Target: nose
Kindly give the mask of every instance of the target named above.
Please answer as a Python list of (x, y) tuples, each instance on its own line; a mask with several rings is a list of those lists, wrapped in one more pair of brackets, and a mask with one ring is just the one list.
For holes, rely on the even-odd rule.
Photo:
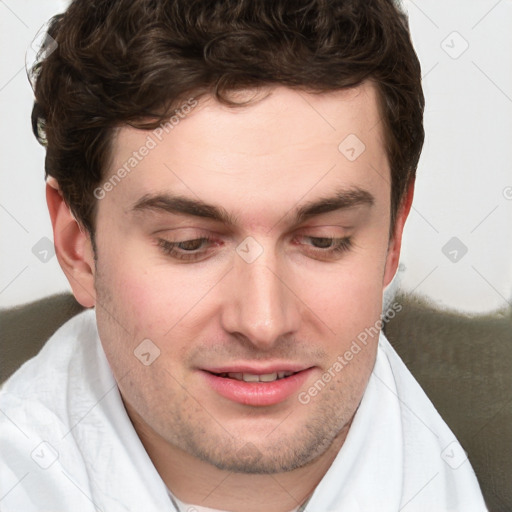
[(250, 263), (235, 255), (234, 269), (229, 273), (229, 279), (224, 282), (224, 298), (221, 316), (222, 327), (228, 332), (240, 338), (244, 338), (260, 350), (269, 350), (284, 336), (291, 336), (299, 330), (301, 318), (301, 302), (293, 288), (293, 283), (289, 272), (285, 271), (283, 265), (278, 266), (275, 256), (270, 255), (270, 251), (265, 251), (258, 259)]

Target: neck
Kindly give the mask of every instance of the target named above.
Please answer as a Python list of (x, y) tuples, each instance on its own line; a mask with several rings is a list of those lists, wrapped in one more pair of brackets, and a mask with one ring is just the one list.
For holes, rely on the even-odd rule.
[(128, 411), (134, 427), (155, 467), (168, 488), (180, 501), (191, 504), (216, 509), (237, 512), (289, 512), (296, 509), (308, 499), (331, 465), (344, 442), (349, 429), (350, 423), (341, 431), (327, 450), (315, 460), (303, 467), (288, 472), (269, 474), (250, 474), (234, 473), (219, 469), (212, 465), (193, 456), (179, 448), (168, 443), (154, 432), (150, 431), (142, 419), (133, 411)]

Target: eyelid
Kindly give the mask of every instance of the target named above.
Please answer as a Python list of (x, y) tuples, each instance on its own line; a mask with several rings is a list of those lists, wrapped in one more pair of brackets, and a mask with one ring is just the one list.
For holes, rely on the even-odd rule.
[(322, 254), (327, 255), (339, 253), (347, 251), (351, 249), (353, 244), (352, 236), (333, 237), (329, 236), (319, 236), (303, 235), (299, 235), (299, 238), (306, 238), (318, 240), (322, 240), (323, 239), (331, 241), (331, 247), (327, 248), (317, 247), (312, 246), (314, 245), (309, 245), (310, 251), (315, 252), (321, 255)]
[[(192, 262), (201, 261), (207, 257), (212, 246), (219, 246), (218, 241), (209, 236), (200, 236), (193, 238), (188, 238), (183, 240), (171, 241), (165, 239), (159, 238), (157, 242), (161, 250), (167, 255), (173, 259)], [(321, 247), (308, 246), (308, 250), (310, 254), (335, 260), (344, 253), (350, 251), (353, 245), (351, 236), (338, 237), (326, 236), (298, 235), (298, 237), (320, 240), (324, 239), (330, 241), (330, 247), (325, 248)], [(196, 249), (189, 251), (177, 248), (177, 246), (186, 243), (200, 241), (202, 247), (205, 243), (208, 247), (204, 250)]]
[(201, 245), (205, 244), (210, 244), (215, 241), (207, 236), (201, 237), (190, 238), (185, 240), (171, 241), (164, 239), (158, 239), (158, 245), (164, 253), (178, 260), (194, 261), (208, 252), (208, 248), (202, 251), (199, 249), (192, 251), (181, 251), (175, 246), (185, 243), (195, 241), (201, 241)]

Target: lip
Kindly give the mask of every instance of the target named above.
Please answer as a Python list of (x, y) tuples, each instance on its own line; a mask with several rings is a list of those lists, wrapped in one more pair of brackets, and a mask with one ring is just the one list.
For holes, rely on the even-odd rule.
[(248, 373), (260, 375), (283, 371), (296, 373), (308, 369), (308, 366), (288, 363), (275, 363), (265, 366), (259, 366), (244, 364), (239, 364), (231, 366), (202, 368), (201, 369), (208, 372), (220, 374), (221, 373)]
[(201, 370), (200, 373), (204, 378), (208, 386), (221, 396), (231, 401), (245, 405), (256, 406), (268, 406), (280, 403), (297, 393), (304, 384), (314, 370), (314, 367), (296, 370), (290, 369), (284, 365), (255, 370), (246, 366), (235, 366), (227, 368), (222, 368), (218, 371), (212, 370), (215, 373), (225, 373), (236, 372), (261, 374), (270, 373), (277, 371), (298, 371), (291, 376), (271, 382), (251, 382), (239, 381), (235, 379), (226, 378), (215, 375), (208, 370)]

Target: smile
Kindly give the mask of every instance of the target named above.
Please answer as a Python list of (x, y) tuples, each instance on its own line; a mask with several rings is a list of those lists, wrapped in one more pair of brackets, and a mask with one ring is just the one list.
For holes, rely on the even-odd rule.
[(239, 381), (250, 382), (271, 382), (285, 378), (290, 376), (298, 372), (284, 371), (279, 371), (281, 372), (276, 372), (264, 374), (256, 374), (237, 372), (224, 373), (216, 374), (220, 377), (234, 379)]
[(216, 395), (235, 403), (251, 406), (267, 406), (274, 405), (284, 402), (297, 394), (303, 387), (312, 374), (315, 368), (311, 367), (299, 371), (283, 370), (266, 373), (234, 372), (216, 372), (201, 370), (200, 374), (205, 380), (205, 387), (213, 391)]

